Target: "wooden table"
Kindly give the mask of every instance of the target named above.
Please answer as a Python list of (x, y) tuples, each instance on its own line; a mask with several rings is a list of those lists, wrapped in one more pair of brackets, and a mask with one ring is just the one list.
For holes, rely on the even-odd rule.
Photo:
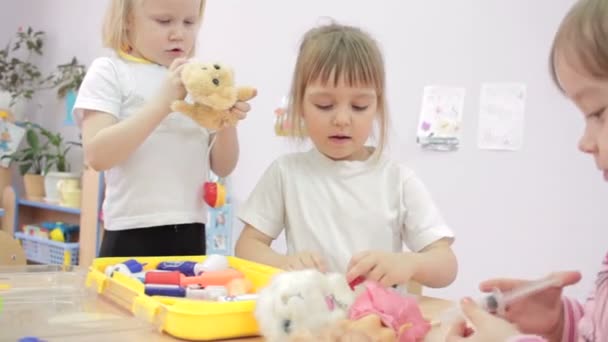
[[(156, 330), (151, 328), (145, 330), (117, 332), (95, 336), (85, 336), (63, 337), (57, 340), (72, 342), (80, 341), (85, 342), (114, 340), (123, 341), (131, 341), (162, 342), (181, 341), (166, 334), (161, 334)], [(436, 317), (438, 313), (451, 305), (451, 302), (437, 298), (421, 297), (421, 308), (425, 317)], [(127, 317), (132, 316), (127, 312), (122, 310), (110, 302), (99, 296), (97, 303), (99, 312), (104, 313), (120, 315)], [(445, 328), (441, 327), (434, 327), (425, 340), (426, 342), (444, 341)], [(234, 339), (224, 342), (262, 342), (265, 340), (260, 337), (253, 337), (249, 338)], [(48, 339), (49, 342), (56, 341), (52, 339)]]
[[(126, 309), (129, 305), (122, 306), (97, 293), (95, 287), (83, 287), (84, 292), (80, 291), (81, 286), (73, 282), (79, 283), (86, 273), (81, 268), (65, 277), (62, 272), (57, 273), (53, 267), (41, 267), (29, 268), (27, 273), (21, 268), (0, 271), (0, 281), (8, 279), (9, 290), (3, 296), (7, 303), (12, 300), (12, 305), (4, 307), (0, 314), (0, 340), (4, 340), (8, 336), (2, 331), (25, 336), (38, 336), (49, 342), (59, 341), (76, 342), (109, 341), (107, 340), (128, 341), (174, 342), (180, 340), (165, 333), (159, 332), (157, 327), (142, 319), (136, 318)], [(427, 297), (420, 297), (419, 300), (423, 316), (432, 320), (436, 318), (440, 312), (452, 305), (450, 301)], [(62, 306), (53, 305), (56, 300), (58, 305), (64, 302), (72, 303), (60, 289), (67, 286), (75, 290), (75, 302), (78, 309), (72, 313)], [(424, 340), (428, 342), (444, 341), (445, 327), (434, 327)], [(230, 340), (227, 342), (264, 342), (262, 337), (251, 337)], [(11, 293), (10, 284), (16, 291)], [(49, 275), (62, 274), (61, 277)], [(59, 295), (54, 293), (56, 287)]]

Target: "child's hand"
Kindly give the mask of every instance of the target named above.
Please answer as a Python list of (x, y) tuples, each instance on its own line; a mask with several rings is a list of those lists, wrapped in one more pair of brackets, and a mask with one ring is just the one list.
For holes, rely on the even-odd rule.
[(414, 255), (410, 253), (396, 253), (380, 251), (366, 251), (353, 256), (348, 266), (347, 273), (347, 280), (350, 282), (359, 277), (378, 282), (385, 286), (402, 285), (407, 283), (417, 271), (418, 264), (413, 259), (409, 257)]
[(472, 330), (467, 326), (466, 322), (462, 321), (454, 324), (450, 329), (446, 338), (446, 342), (478, 341), (476, 342), (497, 341), (504, 341), (508, 338), (520, 334), (516, 327), (512, 324), (483, 310), (470, 299), (465, 299), (461, 301), (462, 312), (473, 326)]
[(186, 97), (187, 93), (182, 81), (181, 77), (181, 73), (185, 64), (189, 61), (185, 58), (176, 58), (171, 64), (168, 69), (168, 74), (166, 79), (164, 83), (161, 88), (159, 95), (161, 102), (169, 108), (173, 101), (178, 100), (182, 100)]
[[(550, 277), (558, 278), (561, 282), (560, 286), (552, 287), (512, 303), (506, 309), (506, 313), (504, 318), (513, 323), (524, 333), (540, 335), (552, 341), (560, 340), (561, 336), (561, 329), (560, 327), (563, 322), (563, 305), (561, 300), (562, 290), (565, 286), (576, 284), (581, 278), (580, 272), (561, 272), (550, 275)], [(480, 289), (484, 292), (491, 292), (495, 287), (502, 291), (508, 291), (527, 282), (523, 280), (507, 279), (496, 279), (486, 281), (480, 284)]]
[(233, 107), (230, 110), (231, 113), (236, 115), (240, 121), (246, 118), (248, 112), (250, 111), (251, 107), (248, 102), (241, 101), (237, 101)]
[(316, 269), (322, 272), (326, 272), (326, 265), (324, 259), (316, 253), (307, 252), (304, 252), (293, 255), (286, 256), (285, 264), (282, 268), (289, 271), (307, 269)]

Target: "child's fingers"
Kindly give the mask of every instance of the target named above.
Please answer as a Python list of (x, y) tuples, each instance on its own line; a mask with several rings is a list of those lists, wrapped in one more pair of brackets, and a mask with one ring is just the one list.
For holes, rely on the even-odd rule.
[(487, 312), (477, 305), (474, 301), (469, 298), (464, 298), (461, 302), (461, 309), (465, 316), (469, 319), (473, 326), (479, 327), (480, 326), (484, 326), (491, 327), (495, 325), (495, 322), (493, 325), (492, 323), (500, 319)]
[(459, 342), (465, 340), (465, 338), (469, 336), (471, 334), (467, 332), (470, 330), (467, 326), (465, 321), (459, 321), (451, 326), (447, 334), (446, 338), (446, 342)]
[(184, 68), (184, 66), (183, 64), (178, 66), (173, 70), (173, 72), (176, 78), (180, 80), (181, 83), (181, 75)]
[(315, 268), (322, 272), (326, 272), (327, 271), (325, 263), (323, 259), (323, 258), (316, 254), (311, 254)]
[(369, 272), (365, 275), (366, 279), (372, 280), (377, 282), (383, 285), (388, 286), (392, 285), (393, 284), (385, 284), (386, 281), (388, 283), (388, 279), (386, 276), (386, 271), (382, 269), (377, 264), (373, 266), (372, 267)]
[(363, 258), (356, 263), (348, 270), (347, 275), (347, 279), (349, 282), (355, 279), (360, 276), (364, 276), (366, 279), (369, 272), (375, 267), (375, 261), (371, 258)]
[[(508, 291), (516, 287), (518, 287), (529, 282), (529, 280), (515, 279), (511, 279), (499, 278), (482, 282), (479, 287), (481, 291), (486, 292), (490, 292), (497, 288), (501, 291)], [(561, 284), (557, 287), (563, 287), (575, 284), (579, 282), (581, 278), (580, 272), (574, 271), (565, 271), (561, 272), (555, 272), (549, 275), (548, 278), (554, 278), (559, 279)]]
[(351, 258), (347, 267), (347, 270), (349, 270), (353, 267), (361, 260), (365, 258), (369, 255), (369, 252), (367, 251), (363, 252), (361, 252), (353, 255)]
[(495, 289), (499, 289), (501, 291), (508, 291), (523, 284), (527, 282), (527, 281), (519, 279), (497, 278), (495, 279), (491, 279), (480, 283), (479, 287), (481, 291), (486, 292), (491, 292)]
[(177, 58), (170, 64), (169, 69), (171, 71), (175, 71), (178, 67), (182, 66), (188, 62), (188, 59), (184, 58)]
[(245, 119), (247, 115), (246, 112), (240, 110), (234, 107), (230, 109), (230, 112), (234, 115), (236, 115), (239, 120)]
[(234, 106), (233, 108), (245, 113), (250, 111), (251, 109), (251, 105), (250, 107), (249, 103), (241, 101), (237, 101)]
[(580, 272), (576, 271), (563, 271), (561, 272), (555, 272), (550, 274), (549, 277), (551, 278), (555, 278), (560, 280), (560, 287), (564, 287), (572, 285), (577, 283), (581, 280), (582, 276)]

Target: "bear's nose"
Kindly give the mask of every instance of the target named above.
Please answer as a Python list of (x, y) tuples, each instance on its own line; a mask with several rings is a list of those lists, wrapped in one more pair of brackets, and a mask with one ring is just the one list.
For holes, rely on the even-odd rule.
[(213, 84), (217, 86), (218, 86), (220, 82), (219, 79), (215, 78), (213, 78), (212, 81)]

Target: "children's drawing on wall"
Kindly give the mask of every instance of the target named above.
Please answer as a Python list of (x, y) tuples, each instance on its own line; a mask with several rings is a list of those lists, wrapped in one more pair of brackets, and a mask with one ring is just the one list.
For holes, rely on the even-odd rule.
[(287, 119), (288, 97), (284, 96), (281, 101), (281, 104), (276, 108), (274, 112), (275, 116), (275, 122), (274, 129), (277, 136), (288, 136), (289, 123)]
[(512, 151), (521, 149), (523, 145), (525, 102), (526, 98), (526, 85), (518, 83), (487, 83), (482, 85), (481, 89), (478, 134), (478, 145), (481, 149), (504, 150), (510, 150)]
[(465, 89), (460, 87), (438, 86), (426, 86), (424, 90), (421, 107), (419, 123), (417, 129), (417, 142), (424, 150), (443, 151), (454, 151), (458, 149), (459, 145), (461, 127), (465, 93)]
[(1, 160), (0, 165), (4, 167), (9, 167), (10, 159), (8, 158), (3, 158), (4, 156), (13, 154), (17, 150), (20, 143), (25, 133), (25, 129), (16, 125), (10, 121), (10, 116), (9, 112), (5, 111), (0, 111), (0, 156)]

